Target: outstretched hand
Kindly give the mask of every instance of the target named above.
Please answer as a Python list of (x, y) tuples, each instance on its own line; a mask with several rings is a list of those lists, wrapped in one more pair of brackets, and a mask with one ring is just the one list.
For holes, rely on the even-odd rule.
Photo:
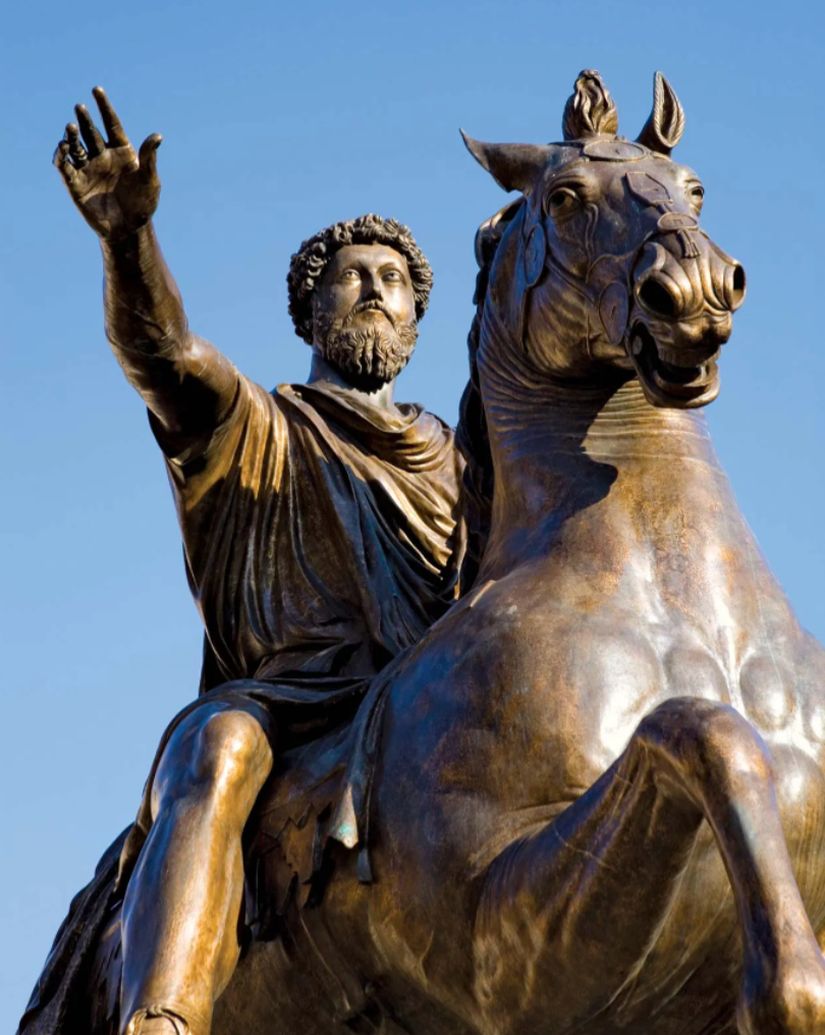
[(101, 238), (112, 239), (126, 235), (147, 224), (157, 207), (160, 189), (156, 165), (156, 153), (162, 139), (159, 133), (146, 138), (136, 153), (103, 89), (95, 86), (93, 92), (108, 139), (102, 137), (84, 104), (75, 106), (77, 124), (70, 122), (54, 154), (54, 162), (81, 214)]

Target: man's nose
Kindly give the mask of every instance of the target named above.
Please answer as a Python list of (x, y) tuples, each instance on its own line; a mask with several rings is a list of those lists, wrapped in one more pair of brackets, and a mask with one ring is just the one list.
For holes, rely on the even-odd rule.
[(375, 299), (379, 300), (383, 299), (383, 285), (380, 276), (370, 273), (366, 273), (362, 275), (362, 289), (361, 294), (363, 300)]

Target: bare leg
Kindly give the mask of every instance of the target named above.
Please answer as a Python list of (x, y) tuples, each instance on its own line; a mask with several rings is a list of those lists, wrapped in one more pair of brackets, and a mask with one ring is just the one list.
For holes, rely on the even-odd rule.
[[(178, 1021), (184, 1021), (192, 1035), (208, 1035), (213, 1005), (235, 970), (239, 949), (237, 935), (244, 880), (241, 836), (249, 814), (273, 764), (272, 750), (260, 723), (250, 714), (217, 701), (190, 714), (174, 732), (159, 763), (152, 790), (153, 824), (127, 888), (122, 914), (123, 968), (121, 999), (122, 1031), (155, 1034), (187, 1030)], [(152, 1016), (161, 1011), (169, 1013), (170, 1019)]]
[(601, 1013), (644, 959), (660, 925), (664, 922), (701, 822), (708, 821), (730, 878), (741, 930), (744, 955), (737, 1019), (741, 1035), (807, 1035), (825, 1030), (825, 966), (798, 891), (780, 823), (767, 749), (749, 723), (731, 708), (698, 699), (679, 698), (664, 703), (642, 722), (622, 756), (586, 794), (538, 833), (513, 844), (490, 865), (477, 915), (475, 938), (476, 993), (496, 1031), (521, 1031), (551, 1020), (558, 1031)]

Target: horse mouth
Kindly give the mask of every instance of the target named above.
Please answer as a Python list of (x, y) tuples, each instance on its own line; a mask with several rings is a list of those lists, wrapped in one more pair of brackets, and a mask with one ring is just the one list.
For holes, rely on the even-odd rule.
[(717, 362), (720, 348), (669, 348), (659, 345), (646, 325), (641, 320), (633, 324), (629, 338), (628, 353), (647, 398), (653, 405), (686, 408), (692, 408), (706, 405), (718, 395), (719, 385)]

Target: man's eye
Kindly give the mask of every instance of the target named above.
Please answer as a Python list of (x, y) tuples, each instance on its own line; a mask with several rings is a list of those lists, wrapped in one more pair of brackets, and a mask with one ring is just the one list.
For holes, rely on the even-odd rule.
[(343, 281), (351, 281), (355, 280), (360, 279), (359, 275), (357, 271), (353, 269), (348, 269), (343, 271), (339, 279)]
[(387, 281), (396, 283), (402, 280), (401, 274), (397, 271), (393, 270), (389, 270), (384, 275), (384, 280)]

